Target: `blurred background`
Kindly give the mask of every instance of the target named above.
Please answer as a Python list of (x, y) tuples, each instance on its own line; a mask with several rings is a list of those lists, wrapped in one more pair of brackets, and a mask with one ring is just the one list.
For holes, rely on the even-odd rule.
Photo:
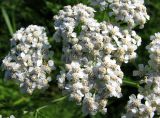
[[(138, 57), (135, 62), (135, 64), (131, 63), (125, 64), (122, 65), (122, 69), (125, 74), (124, 83), (122, 87), (123, 97), (119, 99), (111, 98), (109, 101), (108, 112), (106, 115), (98, 114), (95, 116), (83, 116), (81, 110), (81, 106), (76, 105), (73, 101), (69, 101), (66, 97), (62, 96), (61, 90), (57, 88), (56, 80), (56, 76), (63, 65), (60, 61), (61, 55), (61, 43), (55, 43), (52, 39), (54, 31), (53, 22), (53, 16), (57, 14), (60, 9), (67, 5), (75, 5), (80, 2), (88, 5), (87, 0), (0, 0), (0, 66), (3, 59), (10, 49), (10, 42), (9, 40), (16, 31), (22, 27), (26, 27), (31, 24), (39, 25), (45, 27), (49, 38), (49, 42), (50, 42), (55, 53), (54, 57), (55, 63), (57, 70), (52, 72), (52, 82), (49, 83), (50, 87), (45, 91), (39, 91), (35, 92), (32, 96), (21, 93), (17, 84), (13, 81), (6, 81), (4, 78), (4, 73), (0, 68), (0, 114), (4, 117), (8, 116), (13, 115), (17, 118), (108, 118), (106, 117), (115, 118), (120, 118), (121, 114), (125, 112), (125, 106), (128, 100), (129, 95), (133, 93), (137, 94), (137, 88), (136, 84), (126, 84), (126, 82), (137, 81), (139, 78), (132, 77), (132, 71), (136, 69), (136, 63), (137, 64), (142, 63), (147, 64), (148, 58), (148, 54), (146, 50), (145, 51), (145, 46), (149, 44), (150, 40), (149, 39), (150, 36), (159, 31), (160, 32), (160, 0), (145, 0), (145, 3), (148, 10), (148, 14), (151, 16), (151, 20), (146, 24), (144, 29), (140, 30), (139, 29), (135, 29), (140, 36), (141, 36), (143, 40), (142, 45), (137, 51)], [(104, 13), (96, 15), (97, 20), (100, 20), (104, 18)]]

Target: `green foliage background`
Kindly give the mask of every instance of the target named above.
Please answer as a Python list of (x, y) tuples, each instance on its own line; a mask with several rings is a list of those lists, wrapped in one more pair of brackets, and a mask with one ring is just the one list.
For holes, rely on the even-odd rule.
[[(119, 99), (112, 98), (109, 100), (108, 111), (107, 115), (98, 114), (95, 116), (84, 116), (81, 112), (81, 107), (77, 105), (73, 102), (62, 96), (61, 91), (57, 87), (56, 80), (56, 76), (63, 65), (64, 64), (59, 61), (61, 56), (61, 44), (57, 44), (52, 40), (52, 36), (54, 32), (53, 21), (53, 16), (58, 13), (59, 10), (63, 8), (63, 6), (70, 5), (74, 5), (81, 2), (87, 4), (86, 0), (0, 0), (0, 7), (1, 11), (0, 14), (0, 65), (4, 56), (10, 51), (10, 44), (9, 40), (11, 37), (11, 33), (17, 30), (22, 27), (26, 27), (31, 24), (41, 25), (46, 27), (50, 42), (55, 53), (54, 58), (57, 70), (52, 73), (52, 81), (49, 88), (45, 91), (40, 92), (40, 91), (35, 92), (32, 96), (20, 93), (18, 86), (15, 82), (11, 81), (6, 81), (4, 78), (4, 72), (0, 69), (0, 114), (6, 117), (12, 114), (18, 118), (79, 118), (105, 118), (109, 117), (114, 118), (119, 118), (122, 113), (124, 112), (127, 101), (129, 95), (133, 93), (137, 93), (137, 84), (133, 84), (132, 81), (137, 82), (139, 79), (132, 77), (132, 71), (137, 68), (137, 63), (143, 63), (147, 64), (148, 58), (148, 54), (146, 50), (145, 51), (145, 47), (150, 41), (149, 36), (159, 31), (160, 32), (160, 0), (145, 0), (146, 6), (148, 10), (149, 15), (151, 16), (151, 20), (146, 24), (144, 29), (140, 30), (136, 29), (137, 33), (141, 36), (143, 40), (142, 45), (137, 51), (138, 57), (135, 62), (136, 63), (131, 63), (122, 65), (122, 69), (125, 74), (124, 83), (122, 87), (123, 97)], [(103, 13), (101, 14), (97, 13), (96, 17), (98, 21), (99, 20), (106, 19)]]

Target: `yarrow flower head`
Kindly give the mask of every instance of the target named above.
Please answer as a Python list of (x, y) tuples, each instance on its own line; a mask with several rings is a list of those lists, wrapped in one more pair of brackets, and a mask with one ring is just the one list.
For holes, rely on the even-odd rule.
[(103, 22), (99, 23), (94, 18), (94, 12), (95, 12), (92, 8), (88, 7), (86, 7), (81, 4), (77, 4), (79, 5), (72, 7), (67, 5), (64, 9), (60, 11), (58, 15), (54, 17), (55, 21), (55, 27), (56, 31), (54, 35), (55, 40), (56, 40), (60, 41), (62, 37), (64, 45), (63, 50), (65, 54), (64, 59), (69, 61), (74, 60), (72, 59), (77, 57), (73, 55), (78, 55), (83, 57), (82, 54), (86, 56), (86, 52), (90, 52), (89, 53), (90, 58), (94, 58), (94, 59), (98, 58), (102, 59), (101, 58), (106, 55), (111, 55), (111, 58), (116, 59), (117, 63), (121, 63), (125, 62), (126, 63), (130, 60), (136, 58), (136, 54), (135, 49), (136, 51), (137, 47), (141, 45), (141, 37), (138, 36), (135, 31), (124, 29), (122, 29), (117, 26), (115, 26), (110, 23)]
[(48, 82), (52, 79), (49, 75), (52, 70), (55, 69), (54, 63), (51, 59), (53, 55), (53, 52), (48, 50), (51, 46), (48, 41), (48, 39), (45, 32), (45, 28), (40, 26), (32, 25), (30, 25), (26, 28), (22, 28), (19, 30), (14, 34), (12, 39), (10, 39), (11, 43), (11, 50), (8, 55), (4, 58), (3, 63), (3, 68), (6, 70), (5, 73), (6, 78), (10, 78), (15, 80), (19, 82), (21, 90), (24, 92), (30, 93), (30, 94), (36, 89), (40, 89), (45, 88), (48, 86)]
[[(125, 40), (128, 35), (130, 38), (128, 38), (131, 42), (127, 43), (132, 43), (131, 39), (130, 35), (127, 31), (122, 33), (118, 27), (110, 25), (105, 22), (99, 23), (94, 19), (94, 10), (91, 8), (81, 4), (72, 7), (67, 5), (63, 10), (60, 11), (58, 15), (54, 17), (55, 21), (55, 27), (56, 31), (53, 37), (57, 40), (62, 40), (63, 46), (63, 51), (64, 55), (61, 57), (66, 64), (65, 70), (62, 70), (60, 75), (58, 77), (58, 84), (60, 88), (62, 88), (64, 93), (69, 94), (71, 100), (75, 100), (78, 104), (82, 104), (82, 110), (84, 114), (95, 114), (99, 111), (103, 113), (108, 112), (106, 107), (107, 103), (107, 98), (112, 97), (116, 97), (118, 98), (122, 96), (121, 91), (121, 87), (120, 87), (122, 83), (123, 73), (120, 68), (115, 59), (111, 59), (112, 57), (111, 53), (115, 50), (118, 50), (120, 47), (116, 45), (122, 45), (126, 43)], [(107, 50), (107, 46), (111, 46), (110, 50)], [(124, 38), (124, 42), (120, 41)], [(127, 48), (122, 55), (123, 58), (124, 54)], [(121, 48), (123, 49), (123, 45)]]
[[(133, 95), (130, 96), (130, 99), (127, 105), (127, 114), (123, 116), (128, 117), (138, 117), (142, 116), (146, 118), (152, 118), (156, 115), (154, 114), (160, 114), (160, 79), (159, 66), (159, 62), (158, 60), (160, 56), (160, 53), (158, 53), (160, 48), (159, 49), (160, 39), (160, 33), (154, 33), (156, 34), (150, 37), (152, 38), (149, 38), (153, 41), (146, 47), (148, 49), (150, 56), (150, 60), (148, 61), (148, 65), (145, 66), (141, 65), (143, 64), (139, 65), (139, 70), (134, 71), (133, 75), (135, 76), (139, 76), (143, 78), (145, 78), (140, 82), (145, 85), (139, 88), (139, 93), (137, 96)], [(139, 99), (140, 94), (144, 98)], [(133, 103), (138, 100), (137, 104)], [(135, 100), (132, 99), (133, 97), (134, 96)]]
[(90, 0), (91, 4), (95, 6), (100, 6), (100, 7), (102, 11), (106, 9), (107, 8), (109, 8), (113, 11), (109, 12), (110, 17), (111, 16), (115, 16), (115, 17), (117, 21), (121, 21), (128, 24), (129, 28), (131, 28), (131, 29), (135, 27), (136, 26), (140, 26), (138, 27), (143, 28), (145, 23), (150, 19), (149, 15), (147, 14), (146, 7), (144, 5), (144, 0)]
[(69, 64), (66, 64), (66, 71), (61, 71), (61, 75), (58, 76), (58, 83), (59, 87), (63, 89), (63, 92), (70, 95), (70, 100), (75, 100), (78, 104), (82, 104), (83, 112), (85, 115), (90, 114), (94, 115), (95, 114), (99, 111), (103, 113), (107, 112), (107, 109), (105, 108), (107, 104), (107, 98), (111, 97), (115, 97), (119, 98), (122, 96), (121, 91), (121, 87), (120, 87), (122, 83), (123, 73), (121, 70), (119, 65), (117, 65), (115, 60), (111, 60), (109, 56), (106, 56), (103, 62), (98, 62), (94, 65), (93, 63), (88, 62), (88, 64), (82, 64), (84, 63), (78, 60), (77, 61), (73, 61)]

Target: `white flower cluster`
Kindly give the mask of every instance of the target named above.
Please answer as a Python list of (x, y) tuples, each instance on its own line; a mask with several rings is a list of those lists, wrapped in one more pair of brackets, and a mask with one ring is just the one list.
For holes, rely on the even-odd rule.
[(54, 62), (49, 59), (53, 56), (53, 52), (49, 51), (49, 49), (51, 46), (48, 41), (48, 39), (45, 32), (45, 28), (43, 27), (38, 26), (34, 25), (30, 25), (26, 28), (22, 28), (16, 32), (11, 40), (11, 50), (9, 54), (4, 58), (3, 63), (3, 67), (6, 71), (5, 70), (5, 74), (7, 78), (11, 78), (19, 82), (20, 83), (20, 87), (24, 93), (25, 92), (26, 92), (31, 94), (35, 89), (39, 89), (46, 88), (48, 85), (48, 81), (50, 81), (52, 77), (49, 77), (49, 73), (55, 68), (54, 66)]
[(63, 47), (63, 55), (62, 59), (66, 64), (65, 70), (61, 71), (61, 75), (58, 76), (58, 83), (59, 87), (63, 89), (65, 93), (69, 94), (71, 99), (76, 100), (78, 104), (82, 104), (84, 114), (94, 114), (98, 111), (102, 112), (106, 112), (107, 98), (112, 97), (116, 97), (118, 98), (122, 96), (121, 91), (121, 87), (120, 87), (122, 83), (123, 73), (120, 68), (120, 64), (124, 62), (128, 63), (127, 62), (132, 59), (136, 57), (135, 51), (141, 43), (141, 38), (133, 31), (124, 30), (120, 28), (109, 23), (104, 22), (98, 23), (94, 18), (94, 9), (81, 4), (72, 7), (68, 6), (64, 7), (64, 10), (60, 10), (59, 15), (54, 17), (55, 21), (54, 25), (56, 30), (54, 37), (56, 41), (62, 41)]
[(75, 100), (78, 104), (82, 104), (83, 108), (82, 109), (84, 114), (93, 114), (93, 115), (99, 111), (103, 113), (107, 112), (107, 109), (105, 108), (107, 104), (107, 98), (112, 97), (118, 97), (118, 98), (122, 96), (121, 91), (121, 87), (120, 87), (122, 83), (123, 73), (121, 70), (119, 65), (117, 65), (115, 60), (111, 60), (109, 56), (105, 56), (103, 62), (97, 62), (95, 65), (89, 62), (85, 64), (79, 60), (75, 60), (70, 63), (72, 64), (66, 64), (66, 67), (67, 71), (62, 71), (60, 76), (59, 74), (58, 79), (58, 81), (59, 87), (63, 89), (64, 91), (62, 92), (69, 94), (71, 100)]
[(149, 65), (151, 66), (154, 71), (158, 71), (159, 73), (160, 69), (160, 33), (154, 33), (156, 34), (152, 36), (149, 38), (153, 41), (150, 43), (151, 44), (146, 47), (150, 55)]
[[(89, 52), (90, 59), (91, 58), (100, 58), (106, 55), (111, 55), (111, 58), (115, 59), (118, 63), (123, 63), (123, 62), (127, 63), (130, 60), (134, 59), (136, 56), (135, 49), (136, 51), (137, 47), (141, 45), (141, 37), (138, 36), (135, 31), (131, 31), (126, 29), (122, 29), (109, 23), (104, 22), (98, 23), (94, 18), (94, 10), (81, 4), (77, 5), (72, 8), (71, 6), (66, 6), (63, 11), (61, 10), (58, 15), (54, 17), (55, 21), (55, 27), (56, 31), (54, 35), (55, 40), (60, 41), (62, 37), (63, 41), (63, 46), (64, 44), (63, 50), (65, 54), (64, 56), (65, 60), (69, 61), (73, 60), (75, 54), (80, 56), (83, 55), (87, 52)], [(76, 32), (78, 28), (79, 32)], [(72, 45), (72, 47), (69, 46)]]
[(115, 17), (117, 21), (121, 21), (128, 24), (129, 28), (131, 28), (131, 29), (135, 27), (135, 26), (139, 26), (139, 28), (143, 28), (145, 23), (150, 19), (149, 15), (147, 14), (146, 7), (144, 5), (144, 0), (90, 0), (92, 5), (96, 6), (100, 6), (101, 10), (104, 10), (109, 7), (112, 11), (108, 14), (110, 15), (113, 16), (111, 15), (115, 16)]
[[(129, 98), (130, 100), (128, 101), (127, 108), (127, 114), (123, 115), (122, 118), (153, 118), (154, 114), (156, 108), (151, 105), (153, 101), (150, 101), (150, 99), (148, 100), (146, 96), (144, 99), (144, 96), (140, 94), (137, 95), (137, 98), (133, 93)], [(144, 100), (144, 103), (141, 102)]]
[(128, 112), (125, 117), (127, 116), (128, 118), (135, 117), (141, 117), (139, 116), (146, 118), (153, 118), (156, 111), (156, 114), (160, 114), (160, 65), (159, 61), (160, 53), (159, 54), (160, 46), (160, 33), (156, 33), (155, 35), (151, 36), (151, 38), (152, 42), (146, 47), (148, 50), (150, 54), (150, 60), (148, 61), (148, 65), (144, 66), (142, 64), (138, 67), (140, 67), (138, 71), (134, 71), (134, 75), (137, 76), (144, 77), (144, 78), (141, 82), (146, 85), (139, 88), (139, 94), (137, 95), (137, 99), (135, 95), (131, 95), (127, 107), (127, 112)]

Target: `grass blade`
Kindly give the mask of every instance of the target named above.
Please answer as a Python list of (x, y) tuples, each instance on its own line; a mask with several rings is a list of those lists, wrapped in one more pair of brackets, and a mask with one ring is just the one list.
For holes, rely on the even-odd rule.
[(1, 8), (2, 14), (3, 16), (9, 31), (12, 36), (13, 34), (13, 29), (8, 15), (5, 9), (3, 7)]

